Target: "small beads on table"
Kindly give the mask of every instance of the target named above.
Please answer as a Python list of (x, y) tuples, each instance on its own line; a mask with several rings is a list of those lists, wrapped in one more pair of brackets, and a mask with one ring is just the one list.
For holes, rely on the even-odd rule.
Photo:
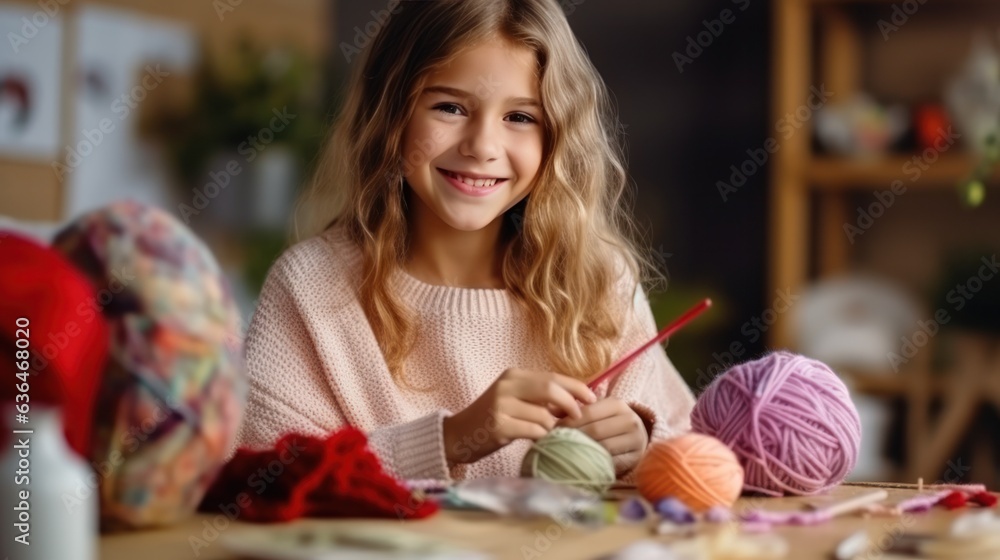
[(680, 524), (687, 524), (696, 522), (695, 516), (685, 504), (676, 498), (669, 497), (659, 500), (655, 505), (655, 509), (665, 520)]
[(734, 518), (732, 512), (727, 508), (720, 506), (713, 506), (706, 512), (704, 517), (705, 521), (712, 523), (726, 523), (732, 521)]
[(621, 503), (618, 512), (621, 519), (628, 521), (641, 521), (647, 518), (649, 512), (641, 499), (633, 497), (628, 499)]

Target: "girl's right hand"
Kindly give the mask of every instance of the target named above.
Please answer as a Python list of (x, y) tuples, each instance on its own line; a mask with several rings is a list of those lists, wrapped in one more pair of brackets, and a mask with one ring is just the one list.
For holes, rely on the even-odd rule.
[(538, 440), (546, 435), (556, 424), (558, 419), (553, 412), (575, 419), (582, 417), (578, 401), (588, 404), (596, 402), (596, 395), (581, 381), (558, 373), (512, 368), (503, 372), (493, 384), (475, 401), (463, 410), (443, 420), (443, 435), (446, 457), (449, 465), (474, 462), (492, 453), (516, 439)]

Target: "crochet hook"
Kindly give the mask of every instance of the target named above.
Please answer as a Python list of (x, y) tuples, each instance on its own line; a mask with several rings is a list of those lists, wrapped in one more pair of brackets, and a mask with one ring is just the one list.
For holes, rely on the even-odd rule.
[(593, 389), (601, 383), (618, 375), (636, 358), (649, 348), (665, 340), (707, 309), (712, 305), (711, 299), (706, 298), (683, 314), (673, 322), (665, 327), (650, 340), (613, 364), (603, 373), (586, 385), (591, 389)]

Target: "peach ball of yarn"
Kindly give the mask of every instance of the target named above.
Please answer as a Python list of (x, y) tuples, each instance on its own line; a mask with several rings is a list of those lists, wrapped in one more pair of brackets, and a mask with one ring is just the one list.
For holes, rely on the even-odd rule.
[(651, 444), (636, 469), (635, 475), (638, 491), (647, 501), (654, 502), (666, 497), (674, 497), (684, 502), (688, 507), (697, 512), (703, 512), (714, 506), (731, 507), (740, 495), (743, 486), (744, 472), (735, 454), (724, 444), (712, 436), (690, 433), (672, 439)]

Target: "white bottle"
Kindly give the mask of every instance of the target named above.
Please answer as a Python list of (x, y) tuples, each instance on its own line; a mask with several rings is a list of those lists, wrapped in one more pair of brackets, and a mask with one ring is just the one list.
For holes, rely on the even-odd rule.
[(32, 404), (28, 414), (28, 424), (16, 423), (16, 410), (9, 404), (3, 408), (6, 444), (0, 452), (0, 508), (2, 512), (0, 530), (3, 554), (13, 560), (94, 560), (97, 556), (98, 522), (98, 494), (92, 468), (70, 448), (65, 439), (61, 413), (57, 408)]

